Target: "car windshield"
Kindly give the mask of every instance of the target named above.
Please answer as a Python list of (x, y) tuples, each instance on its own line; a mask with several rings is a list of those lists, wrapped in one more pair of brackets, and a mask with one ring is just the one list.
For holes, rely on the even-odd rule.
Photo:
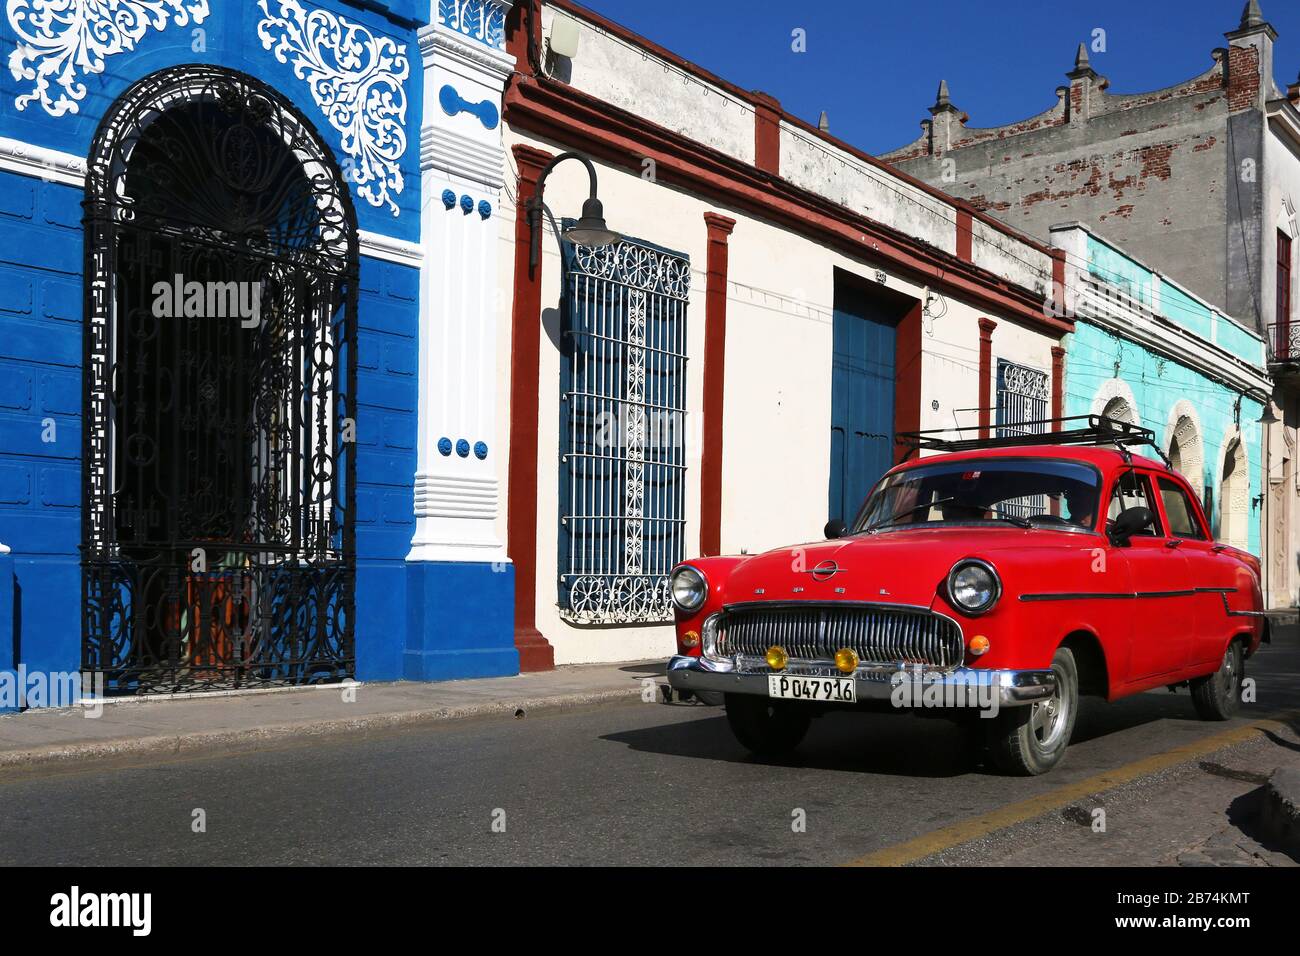
[(1095, 468), (1078, 462), (1048, 459), (995, 459), (926, 463), (886, 477), (877, 485), (860, 514), (854, 532), (871, 532), (887, 528), (943, 523), (1011, 522), (1023, 526), (1061, 527), (1092, 530), (1096, 524), (1101, 479)]

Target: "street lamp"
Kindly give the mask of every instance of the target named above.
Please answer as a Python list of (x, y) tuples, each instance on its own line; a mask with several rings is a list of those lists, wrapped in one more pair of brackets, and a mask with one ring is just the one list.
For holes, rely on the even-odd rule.
[(575, 152), (566, 152), (557, 156), (544, 168), (539, 176), (534, 196), (528, 201), (527, 212), (530, 229), (530, 246), (529, 263), (530, 273), (536, 268), (540, 253), (543, 214), (549, 218), (559, 241), (560, 235), (553, 216), (543, 201), (545, 179), (558, 164), (567, 159), (577, 159), (585, 165), (589, 176), (590, 188), (589, 196), (584, 202), (579, 220), (564, 231), (563, 236), (576, 244), (588, 246), (609, 246), (619, 241), (620, 235), (608, 228), (603, 215), (603, 207), (597, 195), (597, 178), (594, 166), (586, 156)]

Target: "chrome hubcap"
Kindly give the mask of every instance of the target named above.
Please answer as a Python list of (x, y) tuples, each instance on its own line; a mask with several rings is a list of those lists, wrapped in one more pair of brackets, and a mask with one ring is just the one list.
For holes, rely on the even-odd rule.
[(1057, 672), (1057, 691), (1050, 699), (1031, 705), (1030, 727), (1033, 738), (1041, 750), (1050, 751), (1058, 745), (1068, 724), (1069, 703), (1060, 690), (1064, 683), (1064, 676)]
[(1234, 647), (1229, 647), (1222, 661), (1218, 676), (1221, 690), (1226, 694), (1230, 694), (1235, 690), (1236, 682), (1236, 673)]

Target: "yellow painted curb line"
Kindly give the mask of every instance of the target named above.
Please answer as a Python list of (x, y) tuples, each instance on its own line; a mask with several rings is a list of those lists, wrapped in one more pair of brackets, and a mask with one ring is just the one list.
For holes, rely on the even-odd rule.
[(897, 845), (873, 852), (843, 865), (848, 866), (902, 866), (1064, 807), (1084, 797), (1127, 784), (1140, 777), (1154, 773), (1249, 739), (1267, 730), (1285, 730), (1283, 721), (1295, 714), (1283, 714), (1279, 718), (1265, 719), (1153, 755), (1049, 792), (931, 832)]

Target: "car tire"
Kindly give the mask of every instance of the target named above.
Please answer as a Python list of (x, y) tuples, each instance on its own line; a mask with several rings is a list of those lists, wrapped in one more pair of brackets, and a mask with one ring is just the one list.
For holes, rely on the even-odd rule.
[(1031, 776), (1046, 773), (1061, 761), (1071, 738), (1078, 709), (1078, 673), (1074, 657), (1069, 648), (1059, 647), (1053, 658), (1051, 668), (1057, 675), (1057, 692), (1047, 701), (1005, 709), (993, 720), (988, 747), (994, 763), (1003, 773), (1019, 776)]
[(1234, 640), (1229, 645), (1218, 670), (1211, 674), (1191, 681), (1190, 686), (1192, 701), (1197, 714), (1203, 720), (1223, 721), (1234, 717), (1240, 708), (1241, 690), (1244, 677), (1244, 659), (1241, 641)]
[(737, 740), (748, 750), (760, 757), (780, 757), (788, 755), (796, 749), (806, 734), (811, 721), (811, 715), (806, 707), (795, 703), (751, 695), (726, 694), (724, 703), (728, 722)]

